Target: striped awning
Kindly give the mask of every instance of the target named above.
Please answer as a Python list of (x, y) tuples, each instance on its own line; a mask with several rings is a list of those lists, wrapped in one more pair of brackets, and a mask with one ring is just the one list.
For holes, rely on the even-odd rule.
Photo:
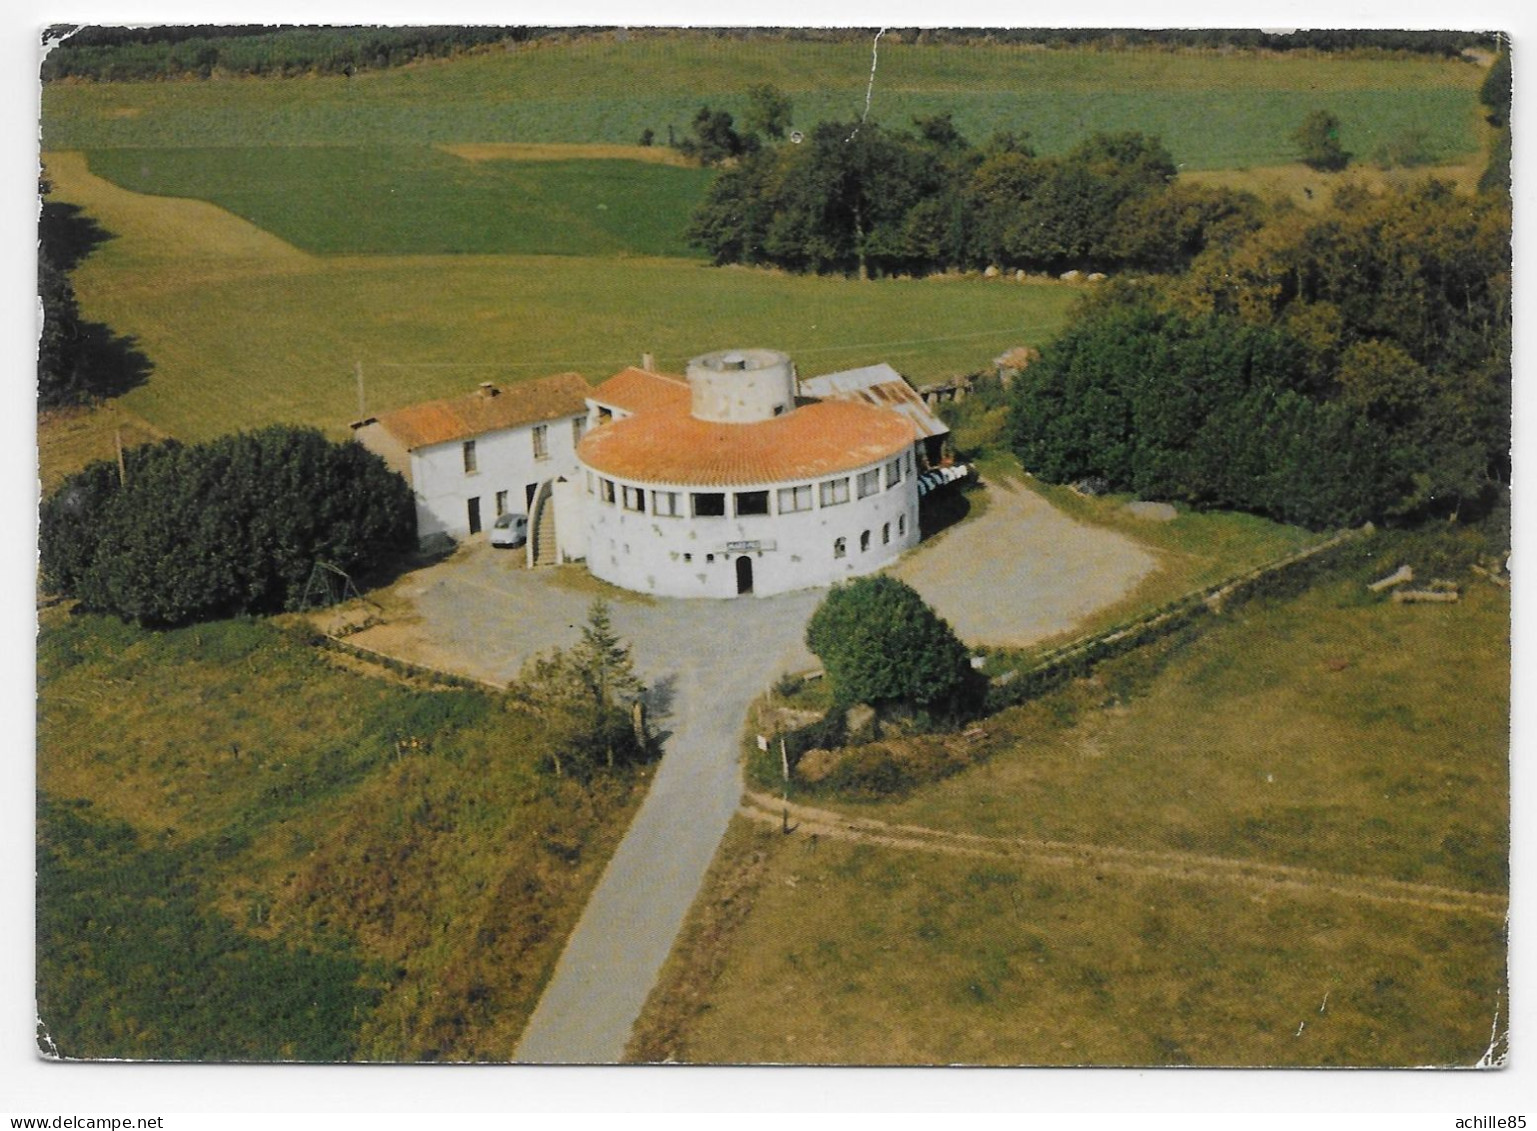
[(942, 486), (968, 477), (972, 471), (969, 465), (960, 464), (948, 467), (933, 469), (922, 473), (918, 478), (918, 491), (920, 498)]

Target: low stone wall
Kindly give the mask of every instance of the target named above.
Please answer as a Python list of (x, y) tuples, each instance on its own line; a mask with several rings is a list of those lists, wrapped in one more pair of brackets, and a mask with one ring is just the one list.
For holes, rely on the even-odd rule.
[(1223, 583), (1187, 594), (1135, 619), (1090, 636), (1071, 641), (1044, 654), (1033, 667), (1009, 673), (995, 680), (988, 693), (987, 712), (992, 713), (1034, 698), (1070, 680), (1088, 675), (1096, 664), (1170, 634), (1201, 617), (1221, 613), (1226, 607), (1288, 578), (1302, 568), (1320, 562), (1345, 545), (1370, 535), (1375, 529), (1370, 525), (1348, 530), (1307, 549), (1269, 563)]

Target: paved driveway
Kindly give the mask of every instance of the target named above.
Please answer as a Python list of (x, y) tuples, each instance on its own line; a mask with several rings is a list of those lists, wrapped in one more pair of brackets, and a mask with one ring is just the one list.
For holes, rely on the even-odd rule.
[[(577, 567), (527, 571), (521, 554), (478, 544), (402, 579), (385, 598), (389, 622), (356, 634), (350, 640), (383, 653), (503, 684), (534, 654), (575, 643), (595, 593), (608, 595), (614, 629), (631, 644), (637, 670), (669, 704), (656, 723), (669, 737), (647, 797), (584, 910), (516, 1052), (519, 1061), (549, 1063), (616, 1063), (742, 794), (737, 744), (747, 707), (781, 673), (814, 665), (802, 642), (805, 624), (823, 591), (736, 601), (649, 599), (598, 586)], [(1029, 491), (996, 488), (987, 513), (908, 555), (896, 568), (969, 642), (1022, 644), (1063, 631), (1084, 615), (1118, 598), (1156, 566), (1152, 555), (1123, 537), (1069, 520)]]

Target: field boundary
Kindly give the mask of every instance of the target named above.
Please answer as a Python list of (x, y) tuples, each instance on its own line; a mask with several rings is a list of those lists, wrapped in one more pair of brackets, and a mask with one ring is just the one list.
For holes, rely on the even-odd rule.
[(507, 685), (452, 672), (407, 660), (349, 641), (330, 632), (319, 632), (315, 641), (321, 648), (338, 652), (382, 667), (391, 672), (432, 682), (451, 688), (481, 688), (503, 694), (508, 690)]
[(1310, 547), (1289, 554), (1212, 585), (1200, 587), (1140, 615), (1096, 633), (1074, 639), (1040, 653), (1032, 664), (996, 678), (988, 694), (987, 712), (991, 714), (1030, 699), (1072, 677), (1086, 674), (1095, 664), (1174, 631), (1204, 614), (1219, 614), (1231, 600), (1240, 598), (1259, 584), (1355, 540), (1369, 536), (1376, 530), (1369, 522), (1362, 527), (1348, 529)]
[(800, 805), (750, 790), (744, 793), (740, 814), (753, 821), (812, 836), (877, 844), (900, 850), (1025, 861), (1036, 864), (1196, 882), (1237, 884), (1272, 891), (1318, 892), (1383, 903), (1404, 904), (1430, 910), (1504, 920), (1508, 914), (1508, 898), (1497, 894), (1287, 865), (1165, 850), (1142, 850), (1088, 843), (1029, 838), (994, 837), (897, 824)]

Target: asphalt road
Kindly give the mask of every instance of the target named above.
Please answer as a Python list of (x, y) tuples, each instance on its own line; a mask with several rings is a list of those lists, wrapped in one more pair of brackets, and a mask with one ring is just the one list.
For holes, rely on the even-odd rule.
[(647, 797), (606, 870), (575, 929), (516, 1051), (517, 1061), (541, 1063), (614, 1063), (620, 1059), (632, 1028), (681, 927), (742, 794), (737, 744), (749, 704), (783, 671), (812, 665), (800, 639), (820, 592), (738, 602), (671, 601), (646, 609), (647, 633), (661, 650), (648, 650), (637, 642), (636, 653), (673, 694), (665, 753)]

